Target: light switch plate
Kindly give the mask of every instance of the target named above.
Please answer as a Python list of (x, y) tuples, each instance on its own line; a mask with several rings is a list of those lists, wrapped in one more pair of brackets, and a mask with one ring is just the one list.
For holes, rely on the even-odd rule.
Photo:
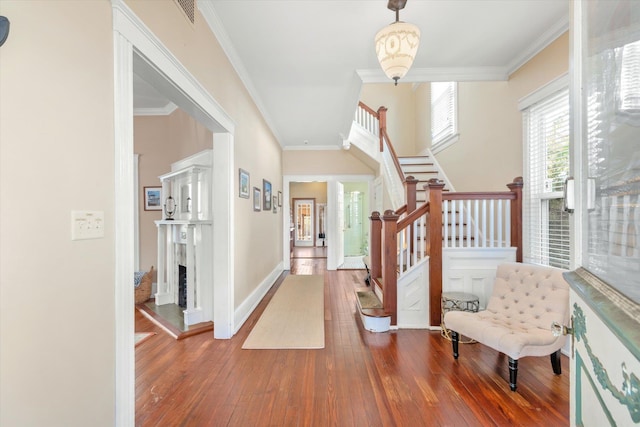
[(104, 211), (71, 211), (71, 240), (93, 239), (102, 238), (104, 237)]

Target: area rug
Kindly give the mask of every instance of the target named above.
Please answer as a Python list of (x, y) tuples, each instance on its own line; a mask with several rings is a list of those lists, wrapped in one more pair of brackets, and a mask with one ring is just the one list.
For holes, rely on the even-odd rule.
[(317, 349), (324, 348), (324, 277), (320, 275), (289, 275), (284, 280), (258, 320), (242, 346), (243, 349)]
[(137, 346), (151, 337), (157, 334), (155, 333), (157, 332), (139, 332), (141, 333), (136, 332), (134, 335), (134, 340), (135, 346)]

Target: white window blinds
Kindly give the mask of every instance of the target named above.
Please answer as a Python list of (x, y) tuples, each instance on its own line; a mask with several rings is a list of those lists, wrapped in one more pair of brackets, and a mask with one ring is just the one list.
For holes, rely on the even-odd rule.
[(563, 209), (564, 202), (563, 193), (565, 180), (569, 173), (569, 98), (568, 89), (563, 89), (528, 107), (524, 112), (524, 129), (526, 141), (526, 150), (525, 165), (526, 171), (523, 224), (524, 232), (524, 262), (570, 268), (570, 223), (568, 214)]
[(436, 146), (444, 142), (457, 134), (457, 84), (454, 82), (433, 82), (431, 85), (431, 125), (432, 147)]

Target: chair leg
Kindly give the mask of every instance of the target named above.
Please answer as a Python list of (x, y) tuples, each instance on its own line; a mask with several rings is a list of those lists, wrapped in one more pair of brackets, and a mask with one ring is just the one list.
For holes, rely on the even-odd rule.
[(451, 333), (451, 339), (454, 359), (458, 359), (459, 353), (458, 351), (459, 335), (458, 333), (454, 331), (450, 331)]
[(517, 378), (518, 360), (513, 359), (509, 356), (509, 363), (510, 385), (510, 389), (515, 392), (517, 387), (516, 384)]
[(561, 374), (561, 350), (557, 350), (557, 351), (551, 354), (550, 357), (552, 367), (554, 374), (559, 375)]

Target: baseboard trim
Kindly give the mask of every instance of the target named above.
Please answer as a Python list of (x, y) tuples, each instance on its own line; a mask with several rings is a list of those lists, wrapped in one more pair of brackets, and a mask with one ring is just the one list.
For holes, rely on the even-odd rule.
[(234, 313), (234, 324), (235, 326), (234, 335), (237, 333), (260, 302), (275, 283), (284, 270), (282, 261), (276, 267), (237, 308)]

